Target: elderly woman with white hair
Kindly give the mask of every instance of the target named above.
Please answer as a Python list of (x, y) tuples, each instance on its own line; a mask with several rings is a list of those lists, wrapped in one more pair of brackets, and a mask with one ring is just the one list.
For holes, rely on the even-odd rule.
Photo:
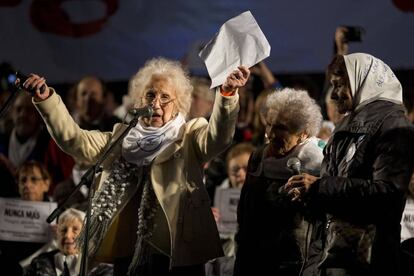
[[(77, 244), (76, 240), (81, 232), (82, 227), (85, 216), (85, 213), (79, 210), (73, 208), (69, 208), (62, 213), (58, 218), (56, 234), (57, 246), (59, 249), (44, 253), (33, 259), (29, 267), (25, 271), (24, 275), (27, 276), (43, 275), (54, 276), (62, 276), (79, 275), (80, 265), (80, 249)], [(112, 267), (105, 264), (100, 264), (90, 271), (89, 276), (96, 275), (107, 276), (112, 275)]]
[[(91, 238), (89, 246), (91, 259), (115, 263), (115, 275), (204, 275), (204, 263), (223, 254), (216, 225), (212, 214), (208, 195), (203, 184), (203, 164), (225, 149), (232, 142), (238, 111), (238, 97), (237, 90), (245, 84), (250, 72), (248, 68), (240, 66), (228, 76), (224, 84), (217, 90), (212, 114), (208, 122), (203, 118), (194, 119), (188, 122), (184, 119), (190, 107), (192, 87), (188, 76), (179, 63), (160, 58), (156, 58), (149, 61), (131, 80), (129, 94), (135, 101), (135, 107), (152, 105), (154, 111), (151, 117), (141, 117), (138, 123), (127, 135), (113, 153), (103, 164), (103, 172), (99, 180), (99, 187), (92, 200)], [(116, 124), (112, 132), (83, 131), (72, 119), (58, 94), (46, 85), (45, 79), (33, 74), (22, 85), (27, 89), (35, 90), (33, 102), (45, 121), (52, 136), (60, 147), (76, 159), (89, 163), (95, 163), (105, 149), (127, 126), (123, 124)], [(46, 89), (40, 94), (40, 89), (44, 84)]]
[(284, 190), (284, 186), (288, 179), (297, 172), (288, 167), (287, 163), (295, 160), (299, 163), (301, 171), (318, 174), (323, 156), (322, 150), (318, 145), (318, 140), (315, 136), (319, 130), (322, 119), (320, 108), (313, 99), (311, 99), (306, 91), (287, 88), (271, 93), (266, 100), (266, 107), (263, 114), (266, 121), (266, 135), (269, 141), (250, 156), (245, 184), (242, 189), (238, 210), (238, 216), (239, 230), (236, 236), (237, 249), (234, 275), (298, 275), (303, 262), (306, 232), (304, 219), (303, 207), (300, 202), (292, 202), (292, 195)]

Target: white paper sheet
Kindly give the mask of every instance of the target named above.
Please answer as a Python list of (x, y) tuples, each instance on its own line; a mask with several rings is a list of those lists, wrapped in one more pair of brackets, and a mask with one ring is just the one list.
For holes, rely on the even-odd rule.
[(270, 55), (270, 46), (267, 40), (250, 11), (247, 11), (231, 19), (224, 23), (217, 34), (207, 44), (199, 53), (200, 58), (205, 62), (209, 75), (212, 81), (211, 89), (224, 83), (228, 75), (240, 65), (250, 67), (256, 64)]

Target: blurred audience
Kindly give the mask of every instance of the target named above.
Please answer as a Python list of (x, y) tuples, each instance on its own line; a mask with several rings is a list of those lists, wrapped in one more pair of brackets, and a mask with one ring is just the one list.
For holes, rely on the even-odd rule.
[(409, 120), (414, 124), (414, 91), (412, 90), (411, 89), (411, 94), (408, 94), (404, 95), (404, 104), (406, 111), (406, 115)]
[(413, 275), (414, 271), (414, 172), (411, 177), (410, 183), (408, 189), (406, 202), (404, 211), (403, 212), (401, 222), (401, 258), (402, 270), (405, 275)]
[[(233, 146), (228, 152), (226, 159), (226, 166), (228, 178), (225, 179), (221, 185), (216, 188), (216, 190), (241, 189), (245, 181), (248, 163), (251, 153), (256, 149), (251, 143), (241, 143)], [(223, 257), (217, 258), (211, 261), (206, 264), (206, 276), (218, 276), (233, 275), (236, 245), (234, 238), (236, 232), (229, 229), (222, 230), (219, 226), (220, 239), (222, 243), (225, 256)], [(216, 205), (212, 210), (217, 223), (220, 223), (221, 219), (220, 214), (220, 210), (218, 206), (220, 203), (216, 193), (214, 201)], [(236, 222), (237, 217), (235, 212), (234, 215), (234, 222)]]
[(7, 157), (7, 165), (10, 169), (12, 174), (15, 175), (16, 169), (27, 160), (33, 159), (43, 162), (50, 137), (44, 128), (39, 115), (36, 111), (31, 100), (31, 96), (25, 93), (20, 93), (17, 97), (13, 105), (11, 112), (13, 123), (14, 126), (10, 135), (0, 137), (0, 153)]
[(212, 111), (214, 102), (214, 91), (209, 89), (209, 82), (206, 78), (194, 77), (191, 79), (194, 89), (192, 93), (192, 101), (190, 109), (188, 116), (188, 120), (195, 118), (202, 117), (208, 119)]
[(67, 179), (57, 184), (53, 194), (53, 198), (57, 203), (60, 207), (67, 198), (69, 200), (65, 203), (69, 206), (86, 212), (87, 204), (87, 198), (89, 190), (86, 186), (82, 186), (73, 196), (69, 198), (72, 192), (81, 181), (82, 176), (86, 173), (88, 166), (79, 162), (73, 166), (71, 176)]
[[(51, 182), (51, 178), (49, 173), (44, 165), (37, 161), (27, 161), (19, 167), (17, 171), (18, 187), (20, 196), (22, 200), (35, 202), (50, 201), (50, 200), (47, 194)], [(44, 245), (46, 243), (32, 242), (4, 241), (0, 241), (0, 263), (5, 263), (2, 267), (6, 269), (6, 271), (14, 271), (15, 275), (19, 275), (17, 271), (21, 270), (18, 262), (28, 257)]]
[(105, 108), (106, 104), (107, 91), (104, 82), (95, 76), (84, 76), (76, 85), (73, 94), (73, 101), (75, 105), (72, 116), (82, 129), (93, 130), (110, 131), (115, 123), (119, 122), (119, 119), (111, 114), (107, 113)]
[(257, 146), (260, 146), (268, 142), (268, 140), (266, 136), (265, 128), (266, 124), (266, 120), (265, 116), (266, 112), (266, 100), (269, 94), (274, 93), (274, 90), (270, 89), (265, 89), (260, 93), (256, 99), (255, 104), (253, 123), (253, 132), (252, 143)]

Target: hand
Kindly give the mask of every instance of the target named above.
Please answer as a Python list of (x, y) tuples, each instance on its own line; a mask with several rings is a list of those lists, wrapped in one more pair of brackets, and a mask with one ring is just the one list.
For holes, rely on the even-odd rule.
[(215, 207), (211, 207), (212, 212), (216, 222), (216, 224), (218, 224), (220, 220), (220, 213), (219, 209)]
[[(36, 101), (41, 101), (47, 99), (50, 95), (50, 90), (46, 83), (46, 79), (35, 74), (30, 74), (26, 81), (23, 83), (22, 87), (29, 90), (33, 90), (35, 91), (33, 97), (34, 97)], [(20, 83), (20, 79), (16, 79), (15, 83), (17, 87)], [(40, 88), (44, 85), (45, 85), (45, 89), (44, 89), (43, 93), (41, 93)]]
[(344, 27), (340, 26), (342, 27), (337, 27), (335, 34), (335, 42), (337, 50), (337, 54), (341, 55), (345, 55), (348, 54), (348, 42), (346, 38), (346, 33), (347, 35), (348, 29), (345, 27)]
[(222, 86), (222, 90), (228, 92), (234, 92), (239, 88), (243, 87), (246, 83), (250, 75), (250, 71), (247, 67), (243, 66), (239, 66), (237, 70), (233, 71), (227, 78), (225, 82)]
[(289, 191), (288, 192), (288, 195), (292, 195), (292, 201), (300, 201), (303, 196), (320, 177), (318, 177), (305, 173), (300, 174), (302, 175), (295, 175), (290, 178), (289, 179), (285, 185), (285, 190)]

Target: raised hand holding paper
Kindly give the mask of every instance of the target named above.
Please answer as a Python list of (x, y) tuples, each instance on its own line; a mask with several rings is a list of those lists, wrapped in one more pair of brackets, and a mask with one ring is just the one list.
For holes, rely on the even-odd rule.
[(207, 44), (199, 53), (200, 58), (205, 62), (209, 75), (212, 81), (211, 88), (218, 86), (224, 83), (227, 77), (237, 66), (242, 65), (250, 67), (261, 61), (270, 55), (270, 46), (267, 40), (250, 11), (246, 11), (223, 24), (219, 31)]

